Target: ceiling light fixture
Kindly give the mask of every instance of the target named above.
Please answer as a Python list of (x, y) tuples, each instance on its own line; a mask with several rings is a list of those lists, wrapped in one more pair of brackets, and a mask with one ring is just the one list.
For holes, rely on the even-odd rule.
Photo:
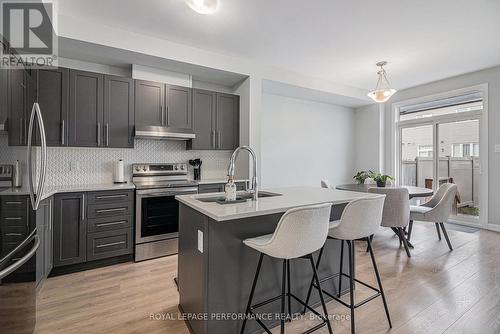
[(212, 14), (216, 12), (219, 6), (219, 0), (185, 0), (185, 2), (191, 9), (200, 14)]
[(382, 67), (387, 65), (387, 61), (381, 61), (375, 64), (380, 68), (378, 72), (378, 79), (377, 84), (375, 89), (367, 94), (368, 96), (378, 103), (383, 103), (390, 99), (392, 95), (398, 91), (390, 87), (389, 81), (388, 81), (385, 69)]

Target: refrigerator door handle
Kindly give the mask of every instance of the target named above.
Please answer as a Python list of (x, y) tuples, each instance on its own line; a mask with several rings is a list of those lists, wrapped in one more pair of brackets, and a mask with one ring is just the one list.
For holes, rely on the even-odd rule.
[[(39, 103), (35, 102), (32, 109), (28, 130), (27, 157), (29, 188), (30, 189), (29, 194), (33, 210), (37, 210), (41, 201), (42, 196), (45, 184), (47, 157), (47, 149), (45, 129), (44, 127), (42, 115), (40, 110)], [(33, 126), (35, 119), (36, 116), (41, 142), (41, 152), (40, 173), (36, 190), (34, 188), (32, 157), (32, 148)]]

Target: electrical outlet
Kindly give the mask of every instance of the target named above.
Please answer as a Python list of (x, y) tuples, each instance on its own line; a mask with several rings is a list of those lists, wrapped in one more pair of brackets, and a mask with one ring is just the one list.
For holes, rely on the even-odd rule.
[(494, 152), (496, 153), (500, 153), (500, 144), (495, 144), (494, 147)]
[(70, 165), (69, 167), (70, 171), (71, 171), (75, 172), (79, 170), (79, 164), (75, 161), (70, 161)]

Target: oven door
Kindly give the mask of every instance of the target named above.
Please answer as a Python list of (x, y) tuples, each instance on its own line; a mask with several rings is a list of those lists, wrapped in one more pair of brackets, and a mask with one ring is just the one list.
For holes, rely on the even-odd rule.
[(195, 194), (199, 191), (197, 187), (185, 187), (187, 188), (165, 189), (149, 189), (136, 191), (136, 244), (144, 243), (154, 241), (174, 238), (178, 237), (178, 227), (179, 205), (175, 197), (176, 195)]

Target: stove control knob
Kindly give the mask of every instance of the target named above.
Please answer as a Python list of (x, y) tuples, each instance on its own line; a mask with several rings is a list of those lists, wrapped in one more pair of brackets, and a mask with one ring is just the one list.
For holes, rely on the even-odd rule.
[(175, 167), (175, 170), (178, 170), (179, 168), (177, 164)]
[(184, 170), (185, 168), (184, 164), (183, 166), (182, 164), (180, 167), (181, 170)]
[(136, 166), (135, 169), (138, 173), (140, 170), (141, 170), (139, 166)]

